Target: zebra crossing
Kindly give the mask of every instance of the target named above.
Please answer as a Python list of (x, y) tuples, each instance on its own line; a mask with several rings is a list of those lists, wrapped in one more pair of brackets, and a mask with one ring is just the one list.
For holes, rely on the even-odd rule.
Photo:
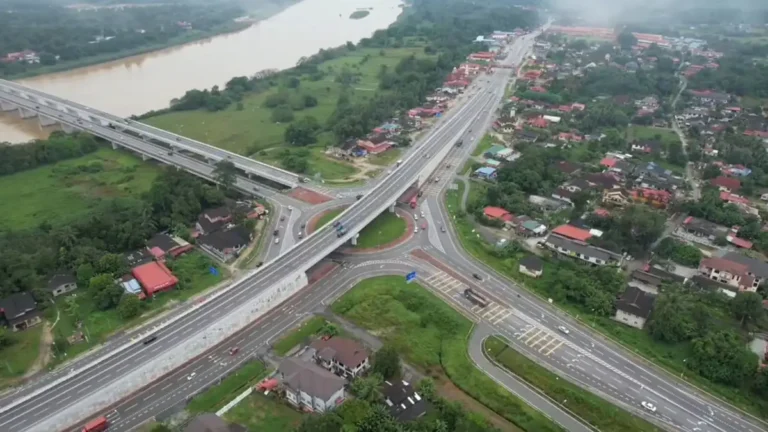
[(526, 330), (521, 333), (516, 333), (516, 338), (525, 345), (532, 349), (533, 349), (546, 356), (550, 355), (563, 345), (564, 341), (545, 329), (540, 328), (536, 326), (529, 325)]
[(445, 295), (453, 299), (463, 307), (481, 319), (496, 325), (511, 315), (512, 311), (493, 301), (487, 301), (483, 304), (472, 303), (464, 298), (464, 291), (470, 287), (459, 280), (442, 271), (438, 271), (424, 280), (427, 285), (439, 291)]

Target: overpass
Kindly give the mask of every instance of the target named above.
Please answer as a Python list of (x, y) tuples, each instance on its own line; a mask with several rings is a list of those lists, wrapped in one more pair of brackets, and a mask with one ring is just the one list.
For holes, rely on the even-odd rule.
[[(457, 140), (463, 136), (476, 118), (499, 104), (508, 74), (507, 70), (489, 77), (490, 88), (478, 92), (448, 114), (436, 129), (395, 169), (381, 182), (336, 218), (348, 229), (344, 235), (339, 235), (331, 225), (327, 225), (295, 245), (283, 254), (209, 297), (206, 302), (189, 307), (150, 331), (158, 340), (145, 347), (139, 338), (106, 347), (95, 355), (76, 361), (51, 379), (30, 384), (13, 395), (13, 401), (0, 408), (0, 430), (23, 431), (47, 431), (61, 429), (62, 425), (74, 424), (132, 393), (208, 350), (297, 292), (307, 284), (306, 270), (349, 240), (383, 211), (394, 206), (395, 200), (414, 184), (423, 185)], [(133, 146), (143, 142), (93, 120), (85, 129), (111, 140), (120, 139), (120, 145)], [(67, 114), (41, 103), (34, 111), (47, 116), (57, 116), (67, 124), (77, 122), (80, 112)], [(1, 92), (3, 101), (20, 105), (19, 94)], [(171, 156), (156, 148), (154, 155), (160, 158)]]
[[(84, 130), (111, 141), (114, 146), (127, 147), (148, 157), (155, 152), (152, 148), (163, 150), (166, 154), (181, 153), (211, 164), (226, 160), (232, 162), (240, 174), (247, 178), (259, 177), (289, 188), (296, 187), (303, 179), (296, 174), (202, 142), (185, 137), (135, 121), (117, 116), (61, 98), (6, 80), (0, 80), (0, 110), (5, 111), (17, 111), (22, 118), (38, 117), (42, 127), (60, 123), (65, 131)], [(132, 142), (130, 146), (124, 145), (128, 141)], [(111, 129), (110, 133), (106, 134), (105, 129)]]

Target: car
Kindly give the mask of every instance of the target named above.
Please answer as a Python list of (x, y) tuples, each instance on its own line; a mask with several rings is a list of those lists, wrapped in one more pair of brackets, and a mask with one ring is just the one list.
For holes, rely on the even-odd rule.
[(341, 223), (340, 221), (336, 221), (333, 223), (333, 227), (335, 228), (338, 227)]
[(279, 229), (275, 229), (273, 232), (274, 237), (275, 236), (278, 236), (279, 234)]
[(426, 222), (427, 221), (423, 222), (421, 228), (424, 230), (428, 229), (427, 228), (427, 224)]
[(415, 226), (414, 229), (414, 233), (418, 233), (419, 231), (419, 230), (418, 226)]
[(232, 356), (238, 353), (239, 351), (239, 347), (234, 347), (229, 350), (229, 355)]
[(481, 281), (483, 280), (481, 276), (479, 274), (475, 273), (472, 274), (473, 278), (475, 278), (477, 280)]
[(193, 371), (187, 378), (188, 381), (193, 379), (196, 375), (195, 371), (194, 373)]
[(254, 191), (259, 191), (259, 188), (255, 186), (252, 188)]
[(420, 216), (423, 218), (425, 218), (425, 214), (422, 210), (420, 213)]
[(440, 177), (436, 177), (434, 180), (434, 183), (438, 183), (440, 181)]
[(176, 137), (175, 140), (179, 142), (180, 142), (180, 137)]
[(656, 412), (657, 408), (651, 403), (646, 401), (642, 401), (641, 404), (642, 407), (648, 411), (654, 413), (652, 412)]
[(421, 190), (419, 190), (417, 194), (417, 195), (419, 198), (423, 196), (423, 191)]
[(293, 211), (293, 207), (289, 205), (288, 207), (287, 207), (290, 212), (291, 212)]
[(445, 227), (443, 226), (440, 227), (441, 232), (445, 233), (446, 231)]
[(306, 223), (302, 223), (300, 227), (303, 229), (306, 228)]
[(280, 239), (279, 238), (278, 236), (276, 239), (275, 237), (275, 242), (273, 243), (278, 244), (279, 244)]
[(363, 194), (360, 194), (356, 195), (356, 200), (360, 200), (363, 196)]
[(301, 239), (303, 238), (303, 232), (300, 231), (298, 234), (298, 238)]
[(414, 216), (413, 214), (414, 220), (418, 221), (419, 217), (419, 215), (418, 214), (414, 214)]
[(280, 221), (285, 221), (285, 217), (286, 216), (282, 215), (281, 214)]
[(156, 335), (152, 335), (144, 339), (142, 343), (145, 345), (147, 345), (153, 342), (157, 339), (157, 337)]
[(170, 156), (171, 156), (175, 153), (171, 150), (166, 153)]
[(562, 326), (558, 326), (557, 329), (562, 333), (568, 335), (570, 332), (566, 327)]

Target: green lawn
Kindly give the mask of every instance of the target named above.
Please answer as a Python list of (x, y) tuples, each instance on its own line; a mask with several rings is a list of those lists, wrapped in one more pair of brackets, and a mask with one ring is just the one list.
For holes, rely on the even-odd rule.
[(302, 414), (298, 411), (287, 404), (287, 402), (281, 401), (276, 398), (274, 392), (266, 396), (261, 393), (254, 393), (239, 403), (224, 415), (225, 420), (245, 426), (249, 431), (268, 432), (279, 432), (294, 431), (298, 427), (302, 420)]
[(561, 379), (556, 375), (508, 346), (499, 338), (493, 337), (486, 340), (484, 348), (488, 355), (511, 372), (545, 393), (554, 400), (559, 401), (567, 400), (566, 407), (577, 415), (599, 430), (606, 432), (653, 431), (661, 431), (656, 426), (612, 404), (604, 399), (565, 380)]
[(314, 96), (318, 102), (317, 106), (294, 112), (296, 119), (310, 115), (315, 117), (322, 125), (330, 117), (343, 87), (335, 79), (345, 66), (356, 76), (358, 81), (352, 84), (350, 89), (353, 99), (367, 99), (373, 96), (379, 81), (378, 74), (382, 66), (393, 69), (400, 60), (413, 54), (424, 56), (422, 48), (388, 48), (383, 50), (377, 49), (358, 49), (345, 56), (327, 61), (318, 67), (327, 74), (321, 79), (315, 82), (307, 76), (302, 77), (299, 87), (295, 89), (280, 88), (276, 87), (261, 93), (248, 95), (242, 100), (243, 110), (237, 110), (237, 103), (218, 113), (201, 110), (168, 113), (142, 120), (149, 124), (196, 139), (245, 155), (253, 154), (261, 150), (283, 145), (283, 138), (287, 123), (277, 124), (271, 120), (272, 110), (263, 105), (270, 95), (286, 90), (293, 97), (308, 95)]
[(319, 332), (327, 322), (323, 317), (313, 317), (303, 323), (297, 328), (288, 333), (273, 344), (272, 349), (278, 356), (283, 356), (296, 346), (306, 341), (312, 336)]
[[(92, 347), (101, 343), (110, 335), (124, 328), (137, 325), (151, 318), (171, 306), (184, 301), (228, 277), (225, 269), (218, 268), (220, 274), (216, 276), (209, 272), (209, 267), (214, 263), (206, 256), (196, 251), (184, 255), (168, 265), (179, 279), (179, 289), (158, 294), (151, 299), (145, 300), (143, 314), (137, 318), (126, 320), (119, 316), (116, 309), (100, 310), (95, 308), (85, 290), (79, 290), (70, 295), (76, 296), (80, 316), (83, 317), (83, 331), (90, 341), (58, 347), (56, 363), (86, 351)], [(62, 339), (71, 336), (76, 330), (76, 319), (67, 312), (65, 297), (58, 297), (56, 301), (56, 307), (49, 308), (46, 315), (49, 321), (55, 321), (56, 310), (60, 310), (59, 321), (53, 331), (55, 339)]]
[(161, 170), (158, 166), (144, 162), (130, 154), (105, 148), (82, 157), (59, 162), (55, 164), (0, 177), (0, 213), (4, 214), (0, 221), (0, 229), (24, 229), (39, 225), (44, 220), (56, 225), (80, 217), (96, 204), (99, 199), (120, 196), (138, 196), (149, 189), (153, 181)]
[(648, 126), (631, 125), (628, 130), (628, 136), (629, 140), (650, 140), (659, 139), (666, 144), (673, 142), (679, 142), (679, 137), (672, 129), (666, 128), (660, 128)]
[(474, 156), (481, 156), (495, 145), (498, 145), (498, 140), (489, 134), (485, 134), (477, 145), (472, 154)]
[(9, 332), (10, 338), (14, 341), (12, 345), (0, 350), (0, 388), (10, 385), (13, 379), (23, 376), (38, 357), (43, 326), (39, 325), (22, 332)]
[(402, 276), (385, 276), (363, 280), (332, 305), (333, 311), (375, 334), (386, 343), (394, 346), (408, 363), (435, 377), (446, 376), (461, 389), (520, 428), (529, 432), (557, 431), (561, 429), (524, 402), (502, 388), (486, 375), (474, 367), (467, 354), (467, 339), (473, 323), (445, 303), (415, 283), (407, 284)]
[(329, 211), (320, 217), (316, 224), (314, 230), (319, 230), (320, 229), (329, 223), (346, 209), (344, 208), (336, 208), (338, 209), (333, 209)]
[[(357, 173), (358, 169), (351, 164), (329, 157), (324, 154), (325, 146), (321, 145), (315, 145), (304, 148), (309, 151), (308, 160), (309, 168), (305, 175), (312, 176), (319, 174), (322, 179), (327, 180), (344, 180)], [(281, 153), (285, 151), (285, 147), (274, 147), (270, 149), (257, 152), (253, 157), (263, 162), (284, 168), (286, 168), (282, 162)], [(295, 149), (289, 150), (295, 152), (301, 150)]]
[(264, 364), (258, 361), (251, 361), (229, 376), (220, 383), (192, 399), (187, 406), (187, 410), (193, 413), (215, 412), (245, 390), (250, 384), (255, 384), (267, 375), (267, 370)]
[(357, 243), (357, 248), (371, 248), (384, 245), (396, 240), (403, 235), (407, 227), (406, 221), (395, 213), (387, 211), (384, 211), (361, 231)]
[(380, 166), (387, 166), (391, 165), (399, 159), (401, 155), (401, 150), (398, 148), (393, 148), (385, 152), (377, 155), (372, 155), (368, 157), (367, 161), (372, 164)]
[[(614, 341), (623, 346), (629, 351), (641, 356), (677, 376), (684, 374), (685, 379), (699, 387), (740, 407), (757, 416), (764, 417), (763, 413), (768, 412), (768, 405), (739, 389), (713, 383), (689, 371), (685, 366), (684, 359), (691, 354), (683, 345), (666, 345), (654, 341), (646, 332), (619, 324), (609, 318), (595, 317), (584, 310), (560, 301), (557, 306)], [(456, 217), (451, 219), (464, 249), (478, 261), (483, 263), (544, 299), (550, 297), (545, 279), (534, 280), (523, 275), (519, 271), (518, 258), (499, 258), (492, 253), (493, 246), (486, 243), (473, 232), (474, 226), (458, 206), (464, 186), (460, 182), (459, 190), (447, 192), (445, 198), (449, 212)], [(557, 264), (545, 260), (544, 267), (544, 275)], [(471, 188), (475, 189), (474, 181)]]

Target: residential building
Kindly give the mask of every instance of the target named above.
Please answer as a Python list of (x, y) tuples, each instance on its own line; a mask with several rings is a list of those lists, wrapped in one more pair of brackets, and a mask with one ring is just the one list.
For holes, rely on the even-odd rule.
[(623, 262), (623, 256), (608, 250), (592, 246), (583, 242), (575, 241), (569, 239), (555, 234), (550, 234), (544, 241), (544, 246), (560, 254), (576, 258), (591, 264), (603, 266), (604, 265), (614, 265), (621, 266)]
[(227, 422), (213, 413), (204, 413), (197, 416), (189, 422), (183, 430), (185, 432), (247, 432), (247, 429), (241, 425)]
[(370, 365), (368, 351), (358, 342), (354, 340), (340, 337), (333, 337), (326, 340), (322, 339), (314, 341), (310, 346), (315, 350), (313, 357), (317, 363), (328, 370), (346, 378), (351, 379), (357, 376), (367, 369)]
[(150, 262), (137, 267), (132, 270), (132, 274), (140, 284), (147, 297), (151, 297), (158, 293), (173, 289), (179, 282), (178, 278), (162, 263), (158, 262)]
[(520, 260), (519, 267), (520, 272), (529, 276), (536, 278), (540, 277), (543, 273), (543, 261), (535, 255), (529, 255)]
[(224, 206), (206, 210), (198, 217), (196, 224), (196, 229), (198, 233), (203, 235), (211, 233), (224, 228), (232, 221), (232, 215), (228, 207)]
[(78, 288), (76, 276), (68, 272), (60, 272), (51, 276), (47, 284), (47, 290), (55, 297), (66, 294)]
[(571, 207), (574, 205), (572, 199), (575, 194), (576, 193), (562, 187), (555, 190), (551, 195), (551, 197), (557, 200), (568, 203)]
[(725, 238), (729, 231), (726, 227), (701, 219), (689, 216), (683, 222), (675, 231), (675, 235), (682, 237), (689, 240), (710, 245), (718, 238)]
[(614, 318), (617, 321), (639, 329), (643, 328), (653, 309), (654, 302), (656, 297), (653, 295), (633, 286), (627, 286), (624, 292), (614, 303), (616, 311)]
[(567, 224), (556, 227), (556, 228), (552, 230), (552, 233), (569, 239), (578, 241), (585, 242), (594, 235), (588, 230), (578, 228), (568, 224)]
[(490, 167), (481, 167), (474, 171), (474, 175), (479, 178), (489, 180), (494, 180), (497, 175), (497, 169)]
[(631, 150), (634, 152), (638, 152), (648, 154), (657, 153), (661, 153), (663, 148), (661, 141), (651, 140), (641, 141), (635, 142), (631, 144)]
[(169, 256), (175, 258), (193, 249), (193, 245), (178, 237), (165, 233), (158, 233), (147, 241), (147, 248), (154, 257), (158, 260), (165, 260), (165, 258)]
[(543, 236), (547, 231), (547, 226), (538, 221), (531, 219), (527, 219), (517, 226), (517, 233), (524, 237)]
[(21, 331), (38, 324), (42, 322), (41, 315), (37, 308), (36, 302), (30, 293), (26, 292), (19, 292), (11, 295), (0, 300), (0, 314), (5, 321), (5, 324), (14, 331)]
[(623, 189), (607, 189), (603, 191), (602, 202), (603, 204), (610, 205), (618, 207), (623, 207), (629, 204), (630, 200), (627, 191)]
[(717, 187), (722, 191), (733, 193), (737, 193), (741, 187), (741, 183), (737, 178), (723, 176), (719, 176), (709, 181), (713, 186)]
[(427, 403), (415, 390), (411, 384), (405, 381), (399, 381), (393, 382), (385, 381), (382, 390), (385, 401), (391, 415), (400, 422), (406, 422), (415, 420), (425, 415), (427, 411)]
[(343, 403), (346, 397), (345, 390), (346, 380), (314, 364), (290, 356), (281, 362), (277, 371), (277, 377), (281, 380), (287, 401), (297, 407), (309, 411), (324, 412), (332, 409)]
[[(699, 266), (699, 273), (710, 279), (730, 286), (736, 288), (740, 291), (755, 291), (765, 276), (768, 275), (768, 271), (760, 278), (753, 274), (749, 265), (726, 258), (713, 257), (702, 260)], [(759, 271), (768, 269), (768, 264), (764, 263), (760, 263), (761, 267), (756, 267)]]
[(252, 233), (242, 226), (237, 226), (231, 229), (216, 231), (206, 235), (200, 236), (197, 240), (197, 244), (201, 249), (222, 262), (229, 262), (238, 257), (241, 252), (247, 247), (252, 238)]
[(634, 202), (638, 202), (646, 204), (656, 208), (666, 208), (670, 203), (672, 199), (672, 194), (665, 190), (659, 190), (648, 188), (639, 188), (631, 191), (630, 194), (631, 198)]
[(510, 222), (513, 216), (510, 212), (502, 208), (490, 206), (485, 208), (483, 212), (485, 216), (489, 219), (494, 220), (499, 220), (503, 222)]

